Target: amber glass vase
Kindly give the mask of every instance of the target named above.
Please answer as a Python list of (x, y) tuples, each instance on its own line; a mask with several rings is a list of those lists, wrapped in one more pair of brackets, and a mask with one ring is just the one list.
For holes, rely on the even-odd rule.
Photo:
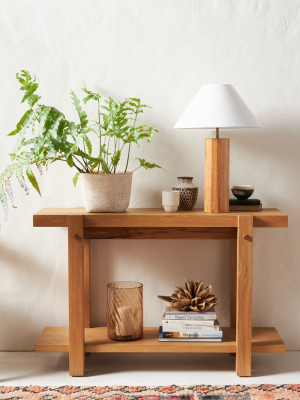
[(121, 341), (127, 341), (142, 338), (143, 334), (143, 285), (137, 282), (123, 281), (118, 282), (112, 282), (107, 285), (107, 316), (108, 338), (112, 340)]

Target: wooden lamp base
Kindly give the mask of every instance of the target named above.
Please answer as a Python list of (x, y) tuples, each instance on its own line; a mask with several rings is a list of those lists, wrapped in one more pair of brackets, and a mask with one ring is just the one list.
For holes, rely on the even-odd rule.
[(204, 199), (204, 211), (212, 213), (224, 213), (229, 212), (229, 170), (230, 138), (207, 138), (205, 141), (205, 176)]

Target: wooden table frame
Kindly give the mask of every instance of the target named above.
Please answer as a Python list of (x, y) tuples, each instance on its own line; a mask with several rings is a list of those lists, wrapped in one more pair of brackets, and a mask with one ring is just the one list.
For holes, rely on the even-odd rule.
[[(130, 209), (123, 213), (88, 213), (82, 208), (74, 209), (44, 209), (33, 216), (33, 224), (37, 227), (68, 227), (69, 281), (69, 328), (45, 328), (36, 345), (35, 350), (45, 352), (69, 352), (69, 371), (71, 376), (83, 376), (85, 369), (85, 352), (207, 352), (236, 353), (236, 373), (240, 376), (251, 376), (251, 353), (256, 352), (285, 352), (285, 346), (275, 328), (252, 328), (252, 275), (253, 227), (288, 227), (288, 216), (276, 209), (265, 209), (260, 212), (250, 213), (233, 212), (222, 214), (212, 214), (197, 210), (189, 212), (165, 213), (163, 209)], [(111, 342), (106, 336), (106, 328), (90, 328), (90, 239), (230, 239), (231, 255), (231, 281), (230, 285), (231, 295), (231, 327), (223, 329), (223, 343), (178, 343), (158, 342), (158, 328), (144, 328), (144, 337), (138, 341), (126, 342)]]

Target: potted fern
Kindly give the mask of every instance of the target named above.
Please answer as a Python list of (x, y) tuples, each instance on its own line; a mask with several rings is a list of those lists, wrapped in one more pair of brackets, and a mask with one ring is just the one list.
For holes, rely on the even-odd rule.
[[(28, 189), (24, 176), (25, 171), (30, 183), (37, 191), (41, 195), (38, 183), (33, 171), (34, 165), (41, 175), (45, 167), (46, 171), (52, 163), (58, 161), (63, 162), (76, 171), (73, 181), (75, 187), (80, 176), (84, 206), (88, 212), (124, 212), (129, 205), (132, 179), (132, 172), (128, 171), (132, 143), (139, 146), (141, 139), (147, 139), (149, 144), (156, 129), (151, 124), (137, 125), (139, 114), (143, 113), (147, 106), (141, 103), (140, 99), (134, 98), (127, 99), (122, 102), (117, 102), (111, 98), (101, 101), (101, 96), (97, 93), (90, 91), (84, 86), (82, 89), (85, 94), (83, 102), (94, 101), (97, 107), (98, 120), (90, 122), (75, 93), (71, 91), (71, 97), (78, 114), (79, 122), (72, 122), (67, 120), (62, 112), (53, 107), (40, 104), (40, 96), (36, 94), (39, 84), (36, 77), (23, 70), (16, 76), (24, 93), (22, 102), (27, 102), (29, 107), (18, 123), (15, 130), (7, 136), (17, 136), (14, 152), (10, 154), (12, 162), (0, 176), (0, 198), (3, 204), (6, 220), (8, 215), (8, 195), (14, 208), (13, 194), (11, 189), (10, 180), (12, 176), (16, 176), (22, 188), (28, 193)], [(162, 168), (154, 163), (146, 162), (144, 158), (138, 158), (139, 164), (135, 170), (142, 167), (147, 169)], [(126, 166), (124, 172), (117, 171), (123, 153), (126, 158)], [(93, 136), (97, 139), (98, 147), (94, 155), (92, 148)]]

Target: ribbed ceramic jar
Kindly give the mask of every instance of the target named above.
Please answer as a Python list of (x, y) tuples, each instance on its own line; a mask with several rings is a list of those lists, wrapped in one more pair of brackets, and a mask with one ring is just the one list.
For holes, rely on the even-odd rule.
[(194, 207), (197, 201), (198, 195), (198, 187), (192, 182), (193, 178), (194, 177), (177, 177), (178, 182), (177, 185), (172, 187), (172, 190), (176, 191), (180, 191), (180, 201), (179, 205), (178, 210), (192, 210)]
[(108, 338), (112, 340), (121, 341), (126, 341), (135, 340), (143, 337), (143, 286), (140, 282), (121, 281), (119, 282), (112, 282), (107, 285), (107, 320)]
[(132, 172), (128, 172), (124, 173), (107, 174), (85, 173), (80, 174), (80, 180), (82, 193), (83, 203), (87, 212), (124, 212), (128, 208), (130, 200), (132, 181)]

